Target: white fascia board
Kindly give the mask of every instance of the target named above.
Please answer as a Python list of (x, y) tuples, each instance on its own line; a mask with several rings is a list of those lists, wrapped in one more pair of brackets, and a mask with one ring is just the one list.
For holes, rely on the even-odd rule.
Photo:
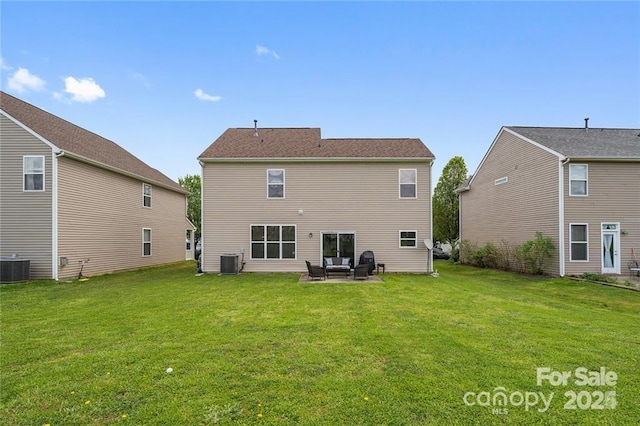
[(570, 162), (617, 162), (640, 162), (640, 157), (571, 157)]
[(32, 129), (13, 117), (4, 110), (0, 110), (0, 114), (4, 115), (6, 117), (27, 132), (51, 148), (55, 152), (59, 152), (60, 148), (43, 137)]

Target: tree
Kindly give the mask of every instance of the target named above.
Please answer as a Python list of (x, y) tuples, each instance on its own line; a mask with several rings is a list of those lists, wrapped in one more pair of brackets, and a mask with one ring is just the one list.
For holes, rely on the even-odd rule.
[(454, 192), (467, 178), (467, 169), (464, 160), (461, 156), (455, 156), (445, 166), (439, 179), (434, 191), (432, 207), (433, 209), (433, 234), (435, 240), (438, 241), (451, 243), (459, 238), (459, 213), (458, 194)]
[(195, 240), (199, 239), (201, 235), (201, 179), (200, 175), (187, 175), (178, 179), (178, 183), (190, 193), (187, 199), (187, 216), (196, 228), (195, 235)]

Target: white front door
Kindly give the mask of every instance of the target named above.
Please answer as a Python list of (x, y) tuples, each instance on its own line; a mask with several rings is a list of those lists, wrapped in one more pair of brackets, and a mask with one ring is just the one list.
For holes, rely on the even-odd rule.
[(619, 223), (603, 223), (601, 227), (602, 274), (620, 274), (620, 258), (619, 254), (620, 250), (619, 246), (620, 240)]

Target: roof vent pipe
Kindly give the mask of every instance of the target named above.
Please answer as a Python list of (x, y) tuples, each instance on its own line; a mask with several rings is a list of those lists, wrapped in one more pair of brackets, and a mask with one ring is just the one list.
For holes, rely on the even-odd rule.
[(253, 136), (257, 136), (259, 135), (257, 127), (257, 120), (254, 119), (253, 122), (254, 120), (254, 131)]
[(585, 125), (585, 131), (589, 130), (588, 129), (588, 123), (589, 119), (587, 116), (585, 119), (584, 117)]

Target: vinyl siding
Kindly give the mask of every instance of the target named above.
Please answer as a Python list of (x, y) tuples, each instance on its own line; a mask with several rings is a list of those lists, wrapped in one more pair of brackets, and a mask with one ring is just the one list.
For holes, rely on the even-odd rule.
[[(181, 261), (185, 258), (186, 205), (184, 195), (152, 185), (152, 208), (143, 208), (142, 181), (125, 176), (62, 156), (59, 163), (59, 256), (68, 258), (68, 265), (59, 268), (60, 279), (76, 277), (80, 269), (82, 260), (89, 259), (82, 272), (86, 276)], [(152, 228), (152, 256), (143, 257), (142, 228)]]
[[(364, 250), (373, 250), (377, 262), (386, 264), (386, 271), (423, 272), (427, 271), (427, 251), (421, 241), (430, 237), (430, 166), (427, 162), (381, 163), (274, 162), (270, 163), (206, 163), (203, 167), (203, 268), (205, 272), (220, 272), (220, 255), (227, 253), (239, 253), (244, 248), (246, 265), (244, 271), (301, 272), (306, 270), (305, 259), (317, 265), (322, 262), (321, 241), (322, 232), (352, 232), (356, 233), (355, 264)], [(295, 260), (250, 260), (250, 224), (280, 224), (297, 226), (297, 251)], [(417, 199), (399, 199), (398, 171), (401, 167), (418, 169)], [(266, 169), (285, 169), (285, 199), (267, 199)], [(399, 230), (418, 230), (418, 249), (399, 249)]]
[[(461, 193), (460, 206), (461, 238), (479, 246), (492, 242), (496, 244), (505, 241), (517, 244), (533, 239), (537, 231), (541, 231), (545, 237), (551, 237), (557, 250), (559, 246), (558, 239), (559, 206), (558, 157), (505, 131), (499, 135), (473, 179), (469, 190)], [(555, 254), (546, 272), (559, 275), (559, 256)], [(495, 185), (495, 181), (505, 177), (509, 178), (506, 183)]]
[[(53, 248), (52, 237), (52, 181), (52, 151), (50, 147), (5, 116), (0, 113), (0, 256), (9, 256), (15, 252), (21, 257), (30, 259), (30, 278), (35, 279), (53, 278), (52, 255)], [(43, 155), (45, 159), (45, 192), (23, 192), (23, 155)]]
[[(640, 260), (640, 163), (602, 162), (586, 162), (576, 161), (575, 164), (588, 164), (588, 197), (568, 197), (569, 179), (569, 166), (564, 166), (565, 186), (565, 233), (567, 240), (565, 252), (566, 260), (566, 274), (579, 275), (585, 272), (601, 273), (602, 256), (601, 241), (601, 223), (620, 223), (620, 228), (626, 231), (627, 235), (620, 235), (621, 275), (628, 274), (627, 264), (632, 258), (631, 249), (635, 249), (636, 257)], [(588, 223), (588, 241), (589, 245), (588, 262), (570, 262), (569, 251), (569, 223)]]

